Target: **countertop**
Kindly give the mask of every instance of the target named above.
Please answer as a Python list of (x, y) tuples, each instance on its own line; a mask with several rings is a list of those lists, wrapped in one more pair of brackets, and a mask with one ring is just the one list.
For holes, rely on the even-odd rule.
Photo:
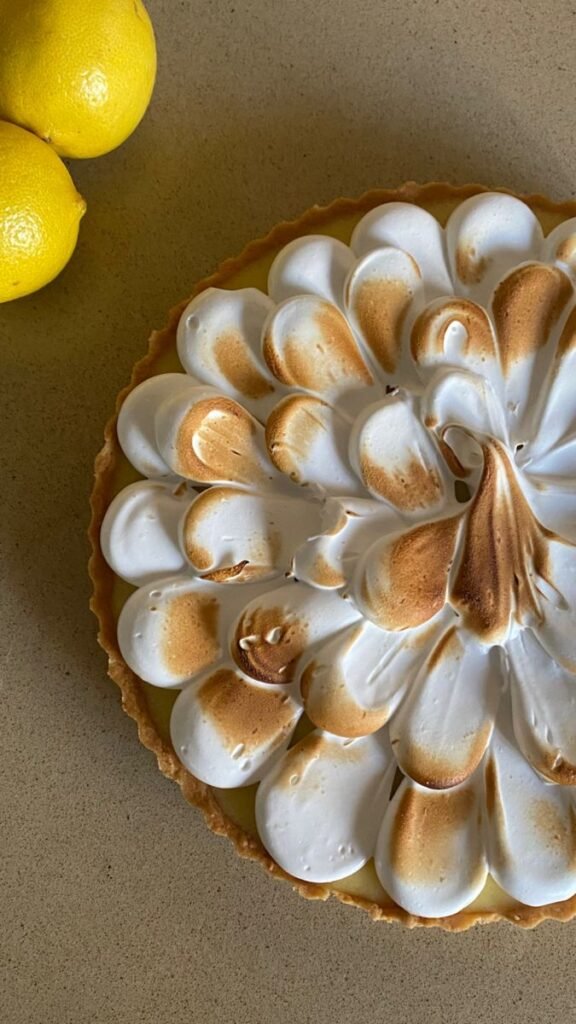
[(391, 1021), (395, 1024), (535, 1024), (576, 1019), (576, 984), (572, 967), (576, 925), (546, 924), (529, 933), (501, 924), (458, 935), (372, 923), (365, 914), (334, 902), (308, 903), (253, 864), (238, 859), (228, 842), (212, 835), (138, 742), (134, 724), (121, 711), (118, 691), (108, 679), (88, 601), (86, 529), (93, 460), (117, 392), (167, 310), (219, 262), (281, 219), (296, 216), (310, 204), (410, 180), (478, 181), (568, 199), (575, 192), (576, 8), (566, 0), (288, 0), (147, 0), (159, 41), (159, 77), (150, 111), (134, 136), (116, 153), (70, 166), (88, 207), (75, 257), (57, 282), (30, 298), (0, 307), (1, 636), (0, 795), (0, 1017), (5, 1024), (289, 1024)]

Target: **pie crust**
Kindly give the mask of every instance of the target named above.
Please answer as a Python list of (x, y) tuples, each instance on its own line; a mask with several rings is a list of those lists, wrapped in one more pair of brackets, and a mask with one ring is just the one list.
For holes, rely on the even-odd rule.
[[(179, 319), (190, 299), (208, 287), (226, 287), (233, 277), (264, 257), (271, 257), (288, 242), (311, 231), (328, 234), (343, 219), (349, 218), (351, 230), (356, 220), (377, 205), (399, 201), (415, 203), (428, 209), (444, 222), (451, 211), (462, 201), (488, 189), (479, 185), (454, 186), (444, 183), (417, 184), (410, 182), (397, 189), (369, 191), (357, 199), (341, 198), (324, 207), (314, 206), (297, 219), (276, 225), (266, 237), (249, 243), (238, 257), (225, 260), (215, 272), (198, 283), (189, 297), (172, 309), (166, 327), (151, 334), (147, 354), (134, 366), (130, 382), (118, 395), (115, 412), (105, 427), (103, 447), (96, 458), (89, 535), (92, 551), (88, 567), (94, 590), (89, 604), (99, 623), (98, 641), (108, 656), (108, 675), (121, 689), (123, 709), (136, 721), (140, 742), (155, 754), (159, 769), (179, 785), (186, 800), (201, 810), (210, 830), (230, 838), (240, 856), (258, 861), (273, 877), (287, 880), (304, 898), (325, 900), (330, 896), (367, 911), (374, 920), (402, 922), (406, 927), (437, 926), (449, 931), (463, 931), (475, 924), (506, 920), (525, 928), (530, 928), (547, 919), (566, 921), (576, 915), (576, 898), (535, 908), (518, 903), (504, 893), (490, 880), (483, 894), (469, 907), (449, 917), (425, 918), (409, 914), (387, 897), (385, 903), (369, 899), (352, 891), (343, 891), (345, 882), (330, 884), (310, 884), (294, 878), (281, 869), (266, 851), (260, 841), (226, 812), (211, 787), (199, 781), (183, 767), (151, 711), (146, 694), (146, 686), (123, 660), (117, 643), (115, 606), (121, 598), (121, 583), (104, 559), (100, 544), (101, 525), (109, 504), (122, 485), (117, 479), (122, 467), (128, 465), (117, 440), (116, 427), (118, 412), (127, 394), (140, 382), (167, 368), (160, 363), (172, 354), (176, 357), (176, 331)], [(555, 203), (540, 195), (519, 195), (539, 219), (546, 235), (559, 221), (576, 216), (576, 202)]]

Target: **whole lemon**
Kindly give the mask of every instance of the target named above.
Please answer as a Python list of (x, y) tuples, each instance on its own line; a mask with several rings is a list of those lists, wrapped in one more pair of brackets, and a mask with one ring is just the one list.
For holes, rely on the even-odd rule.
[(80, 220), (85, 211), (86, 204), (75, 188), (69, 173), (63, 162), (47, 144), (26, 130), (0, 120), (0, 302), (5, 302), (36, 291), (57, 276), (72, 255), (77, 241)]
[(150, 101), (156, 75), (156, 47), (151, 21), (141, 0), (0, 0), (0, 116), (31, 130), (52, 145), (61, 156), (86, 158), (101, 155), (120, 145), (133, 131), (143, 116)]

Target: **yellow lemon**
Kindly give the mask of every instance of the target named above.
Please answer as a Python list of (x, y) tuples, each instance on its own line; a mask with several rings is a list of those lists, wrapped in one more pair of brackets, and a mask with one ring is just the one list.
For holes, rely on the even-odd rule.
[(77, 241), (80, 220), (85, 211), (86, 204), (75, 188), (69, 173), (63, 162), (47, 144), (26, 130), (0, 120), (0, 303), (34, 292), (57, 276), (72, 255)]
[(134, 130), (146, 111), (153, 89), (156, 71), (156, 46), (151, 21), (141, 0), (0, 0), (0, 116), (29, 129), (51, 144), (61, 156), (86, 158), (101, 155), (120, 145)]

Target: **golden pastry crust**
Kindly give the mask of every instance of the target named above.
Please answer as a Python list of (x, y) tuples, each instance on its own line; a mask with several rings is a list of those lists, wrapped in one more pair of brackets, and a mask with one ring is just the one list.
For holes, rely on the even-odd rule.
[[(115, 575), (104, 559), (100, 545), (100, 531), (104, 515), (112, 498), (115, 474), (122, 455), (115, 432), (118, 412), (127, 395), (135, 386), (154, 374), (156, 365), (162, 356), (175, 349), (177, 324), (183, 311), (192, 297), (209, 287), (224, 287), (232, 276), (258, 259), (277, 250), (299, 236), (346, 215), (360, 215), (385, 202), (404, 201), (420, 204), (458, 202), (489, 189), (479, 185), (453, 186), (443, 183), (420, 185), (410, 182), (396, 190), (373, 190), (356, 199), (340, 198), (326, 207), (314, 206), (296, 220), (279, 224), (264, 238), (251, 242), (239, 256), (224, 261), (214, 273), (200, 282), (190, 297), (171, 310), (166, 328), (152, 333), (147, 354), (134, 366), (130, 382), (118, 395), (115, 412), (105, 428), (104, 444), (95, 461), (95, 477), (91, 500), (92, 513), (89, 534), (92, 552), (88, 567), (94, 590), (90, 604), (99, 624), (98, 641), (108, 656), (108, 674), (121, 690), (123, 709), (137, 722), (139, 740), (156, 755), (159, 770), (179, 784), (186, 800), (201, 810), (210, 829), (229, 838), (240, 856), (259, 861), (272, 877), (287, 880), (304, 898), (325, 900), (333, 894), (342, 902), (364, 909), (374, 920), (398, 921), (410, 928), (417, 926), (438, 927), (454, 932), (463, 931), (475, 924), (506, 920), (528, 929), (547, 919), (567, 921), (576, 916), (576, 898), (535, 908), (517, 904), (496, 910), (466, 909), (450, 917), (424, 918), (412, 915), (393, 904), (384, 907), (361, 896), (344, 892), (330, 885), (305, 883), (290, 876), (277, 865), (259, 841), (230, 819), (217, 801), (210, 787), (196, 779), (180, 763), (172, 747), (161, 737), (149, 711), (142, 682), (129, 668), (122, 657), (117, 642), (115, 617), (112, 610)], [(522, 199), (540, 216), (564, 219), (576, 216), (576, 202), (555, 203), (540, 195), (521, 195)]]

